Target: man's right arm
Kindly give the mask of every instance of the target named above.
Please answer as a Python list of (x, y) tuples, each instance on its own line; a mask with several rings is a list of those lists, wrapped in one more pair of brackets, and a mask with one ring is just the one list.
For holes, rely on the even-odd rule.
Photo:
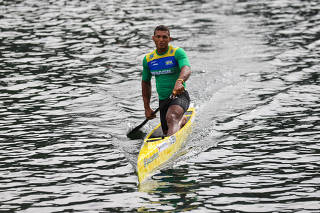
[(146, 56), (143, 61), (143, 69), (141, 86), (142, 88), (142, 96), (144, 104), (145, 114), (146, 118), (151, 119), (155, 118), (155, 115), (152, 113), (155, 112), (151, 109), (150, 104), (151, 95), (152, 91), (151, 80), (151, 74), (148, 67), (146, 59)]
[(152, 113), (155, 112), (151, 109), (150, 105), (151, 93), (151, 81), (146, 81), (142, 80), (141, 84), (142, 88), (142, 95), (144, 104), (145, 114), (146, 118), (151, 119), (155, 118), (156, 116)]

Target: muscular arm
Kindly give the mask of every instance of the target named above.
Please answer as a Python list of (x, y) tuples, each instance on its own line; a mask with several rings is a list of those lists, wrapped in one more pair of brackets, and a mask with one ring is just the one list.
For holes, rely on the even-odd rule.
[(142, 88), (142, 95), (144, 104), (145, 114), (146, 118), (151, 119), (155, 117), (155, 115), (153, 115), (153, 111), (150, 106), (151, 92), (151, 81), (146, 81), (142, 80), (141, 84)]
[[(181, 69), (181, 71), (178, 79), (182, 79), (184, 82), (188, 80), (188, 79), (191, 74), (191, 70), (189, 66), (183, 66)], [(184, 89), (183, 82), (179, 80), (177, 80), (174, 87), (173, 93), (175, 94), (179, 94), (183, 93)]]
[(180, 94), (184, 92), (184, 86), (183, 82), (187, 81), (191, 73), (190, 63), (188, 58), (185, 52), (182, 48), (178, 48), (175, 53), (175, 57), (178, 62), (180, 70), (180, 73), (178, 79), (182, 79), (184, 81), (178, 80), (176, 82), (173, 90), (173, 94)]
[(179, 78), (179, 79), (183, 79), (185, 83), (186, 80), (187, 81), (191, 74), (191, 70), (189, 66), (183, 66), (180, 73)]

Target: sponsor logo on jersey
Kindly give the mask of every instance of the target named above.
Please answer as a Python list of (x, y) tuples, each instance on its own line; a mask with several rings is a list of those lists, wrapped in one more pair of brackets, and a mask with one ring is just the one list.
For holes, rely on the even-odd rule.
[(169, 60), (164, 63), (167, 65), (172, 65), (173, 64), (172, 60)]
[(159, 71), (152, 71), (151, 74), (155, 76), (158, 75), (166, 74), (170, 74), (174, 72), (171, 70), (161, 70)]
[(152, 61), (150, 62), (151, 66), (158, 66), (160, 64), (156, 61)]

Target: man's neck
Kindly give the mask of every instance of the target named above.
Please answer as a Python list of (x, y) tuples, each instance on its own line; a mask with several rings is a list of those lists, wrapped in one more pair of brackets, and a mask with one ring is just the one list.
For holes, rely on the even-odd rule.
[(160, 55), (162, 55), (166, 53), (168, 51), (169, 47), (169, 45), (167, 48), (163, 49), (157, 49), (157, 53)]

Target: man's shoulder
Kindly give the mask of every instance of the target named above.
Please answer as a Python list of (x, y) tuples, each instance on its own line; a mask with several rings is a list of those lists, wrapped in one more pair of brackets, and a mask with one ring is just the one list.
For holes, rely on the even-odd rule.
[(171, 45), (170, 44), (168, 52), (166, 54), (162, 55), (159, 56), (157, 53), (156, 49), (155, 49), (152, 51), (146, 54), (144, 58), (147, 62), (151, 61), (155, 59), (166, 57), (174, 56), (179, 55), (184, 55), (185, 53), (184, 49), (180, 47), (175, 47)]
[(186, 53), (184, 49), (180, 47), (177, 47), (175, 53), (175, 57), (178, 58), (182, 58), (187, 57)]
[(175, 55), (177, 51), (180, 51), (178, 50), (182, 48), (178, 47), (171, 46), (170, 49), (170, 53), (169, 54), (173, 56)]
[(178, 53), (185, 53), (185, 50), (184, 49), (180, 47), (176, 47), (175, 50), (176, 48), (175, 52)]
[(154, 50), (153, 51), (148, 53), (145, 55), (145, 59), (148, 61), (152, 60), (156, 55), (156, 49)]

